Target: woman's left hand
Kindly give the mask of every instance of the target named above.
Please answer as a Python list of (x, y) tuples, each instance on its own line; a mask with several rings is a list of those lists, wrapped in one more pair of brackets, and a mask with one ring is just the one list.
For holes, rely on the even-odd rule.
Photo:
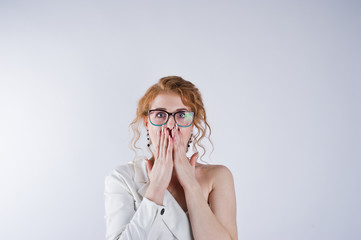
[(174, 162), (174, 166), (177, 176), (179, 183), (182, 185), (183, 189), (194, 186), (197, 182), (195, 175), (195, 167), (196, 161), (198, 157), (198, 152), (193, 154), (191, 158), (189, 159), (186, 155), (186, 151), (187, 143), (183, 141), (183, 137), (181, 132), (178, 127), (177, 125), (173, 130), (173, 135), (175, 139), (174, 146), (174, 156), (173, 158)]

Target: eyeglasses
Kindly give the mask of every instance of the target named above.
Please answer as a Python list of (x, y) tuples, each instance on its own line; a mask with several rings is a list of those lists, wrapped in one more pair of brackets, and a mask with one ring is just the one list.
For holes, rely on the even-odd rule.
[(183, 127), (188, 127), (192, 125), (194, 118), (194, 112), (186, 111), (181, 111), (173, 113), (170, 113), (166, 111), (162, 110), (149, 110), (148, 113), (149, 119), (152, 125), (157, 126), (161, 126), (167, 123), (169, 119), (169, 117), (171, 114), (174, 118), (178, 126)]

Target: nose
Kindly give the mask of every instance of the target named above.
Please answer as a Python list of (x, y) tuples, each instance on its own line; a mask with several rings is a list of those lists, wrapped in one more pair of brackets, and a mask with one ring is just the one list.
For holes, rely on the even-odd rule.
[(175, 122), (174, 116), (175, 118), (175, 116), (170, 115), (168, 120), (167, 125), (166, 123), (167, 128), (172, 129), (174, 128), (176, 123)]

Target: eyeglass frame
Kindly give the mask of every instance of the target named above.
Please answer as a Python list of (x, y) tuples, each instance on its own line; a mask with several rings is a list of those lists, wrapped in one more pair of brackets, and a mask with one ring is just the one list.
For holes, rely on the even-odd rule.
[[(175, 123), (180, 127), (189, 127), (193, 124), (195, 115), (195, 113), (191, 111), (185, 111), (183, 110), (172, 113), (170, 113), (164, 110), (156, 109), (151, 109), (153, 110), (148, 110), (148, 118), (151, 124), (155, 126), (161, 126), (165, 125), (169, 121), (169, 117), (170, 115), (173, 116)], [(182, 126), (177, 123), (175, 116), (175, 114), (179, 113), (182, 112), (188, 112), (193, 113), (193, 118), (191, 123), (187, 126)], [(161, 111), (167, 113), (167, 119), (164, 124), (158, 125), (154, 124), (150, 119), (150, 113), (153, 111)]]

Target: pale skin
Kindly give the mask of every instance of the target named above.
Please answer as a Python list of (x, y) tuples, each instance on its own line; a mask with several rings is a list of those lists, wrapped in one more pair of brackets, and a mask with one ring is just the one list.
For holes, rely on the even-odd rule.
[[(233, 177), (230, 171), (227, 167), (220, 165), (206, 165), (195, 162), (198, 157), (196, 152), (189, 158), (186, 156), (187, 144), (193, 130), (193, 124), (189, 127), (178, 127), (174, 119), (171, 115), (168, 121), (164, 126), (155, 126), (150, 123), (148, 117), (144, 118), (144, 124), (149, 133), (152, 144), (153, 158), (146, 162), (150, 184), (144, 196), (159, 205), (163, 205), (164, 196), (167, 189), (168, 189), (184, 211), (188, 211), (194, 239), (198, 240), (203, 239), (238, 239), (237, 235), (236, 216), (236, 201)], [(150, 109), (162, 108), (171, 113), (184, 109), (190, 110), (190, 108), (184, 105), (180, 97), (175, 94), (168, 94), (162, 93), (157, 96), (152, 103)]]

